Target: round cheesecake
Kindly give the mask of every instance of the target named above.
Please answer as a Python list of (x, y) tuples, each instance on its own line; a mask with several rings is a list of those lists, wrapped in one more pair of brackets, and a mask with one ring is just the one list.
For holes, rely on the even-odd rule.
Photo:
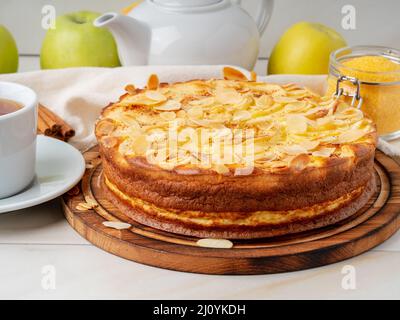
[(106, 107), (96, 125), (96, 132), (103, 164), (103, 188), (110, 201), (127, 215), (139, 223), (169, 232), (204, 238), (248, 239), (289, 234), (330, 225), (349, 217), (363, 207), (375, 191), (374, 158), (377, 137), (374, 124), (359, 110), (334, 97), (322, 97), (305, 88), (292, 84), (281, 85), (247, 80), (240, 75), (234, 74), (223, 79), (198, 80), (169, 84), (158, 84), (157, 77), (152, 76), (145, 89), (136, 89), (131, 85), (127, 86), (127, 93), (117, 102)]

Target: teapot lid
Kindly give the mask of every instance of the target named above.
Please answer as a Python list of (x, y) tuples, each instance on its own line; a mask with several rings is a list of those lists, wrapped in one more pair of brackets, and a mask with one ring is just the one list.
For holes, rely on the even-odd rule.
[(198, 7), (205, 6), (214, 5), (223, 1), (224, 0), (152, 0), (154, 3), (159, 5), (178, 8), (179, 7)]

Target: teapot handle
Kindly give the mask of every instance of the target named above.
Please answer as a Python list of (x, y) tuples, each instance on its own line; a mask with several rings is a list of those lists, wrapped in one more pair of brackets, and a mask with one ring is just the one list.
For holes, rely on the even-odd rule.
[[(263, 34), (270, 19), (272, 12), (274, 4), (274, 0), (261, 0), (257, 12), (256, 22), (258, 30), (261, 36)], [(242, 1), (240, 0), (233, 0), (231, 1), (235, 4), (240, 5)]]

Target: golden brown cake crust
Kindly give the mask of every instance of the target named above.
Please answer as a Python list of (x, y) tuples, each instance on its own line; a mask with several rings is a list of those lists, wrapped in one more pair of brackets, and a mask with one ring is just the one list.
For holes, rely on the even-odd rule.
[(374, 174), (362, 189), (361, 193), (343, 205), (332, 211), (327, 211), (321, 214), (311, 217), (296, 217), (283, 223), (269, 224), (255, 224), (251, 226), (235, 225), (235, 219), (229, 227), (213, 224), (205, 226), (200, 224), (179, 220), (181, 219), (168, 219), (158, 216), (156, 211), (151, 214), (132, 207), (129, 203), (120, 198), (107, 187), (102, 179), (103, 190), (106, 196), (112, 203), (129, 217), (138, 222), (145, 225), (169, 232), (202, 238), (250, 239), (279, 236), (283, 235), (296, 233), (323, 227), (336, 223), (350, 217), (363, 207), (375, 192), (376, 188), (376, 179)]

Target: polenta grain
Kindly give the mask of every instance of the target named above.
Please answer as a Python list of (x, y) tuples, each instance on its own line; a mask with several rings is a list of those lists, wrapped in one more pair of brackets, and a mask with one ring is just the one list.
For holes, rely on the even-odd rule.
[[(361, 81), (361, 96), (363, 99), (362, 110), (373, 119), (377, 126), (378, 133), (384, 135), (400, 130), (400, 65), (387, 58), (380, 56), (361, 56), (342, 61), (339, 70), (342, 75), (354, 77)], [(335, 91), (337, 78), (330, 76), (328, 90), (328, 94), (332, 94)], [(355, 87), (348, 83), (344, 83), (343, 88), (349, 92), (354, 92)]]

